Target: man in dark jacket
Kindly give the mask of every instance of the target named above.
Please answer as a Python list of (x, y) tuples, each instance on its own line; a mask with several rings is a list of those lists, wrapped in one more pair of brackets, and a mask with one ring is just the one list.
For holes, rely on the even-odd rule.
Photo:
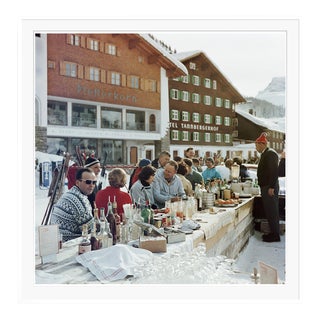
[(268, 142), (266, 137), (267, 135), (266, 133), (262, 133), (255, 141), (256, 149), (261, 155), (258, 166), (257, 173), (258, 182), (261, 190), (261, 194), (263, 206), (268, 220), (270, 229), (270, 234), (263, 234), (262, 240), (266, 242), (280, 242), (279, 219), (279, 214), (278, 197), (279, 191), (278, 170), (278, 166), (279, 160), (276, 151), (266, 146)]

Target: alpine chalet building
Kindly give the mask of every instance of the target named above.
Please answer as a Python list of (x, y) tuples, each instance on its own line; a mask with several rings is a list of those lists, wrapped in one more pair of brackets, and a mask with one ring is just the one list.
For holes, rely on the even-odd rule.
[(154, 159), (160, 151), (166, 148), (163, 144), (167, 135), (169, 119), (169, 102), (168, 79), (187, 75), (187, 69), (180, 61), (168, 53), (147, 34), (89, 34), (70, 33), (66, 34), (35, 34), (35, 72), (36, 76), (35, 105), (35, 132), (36, 150), (55, 154), (65, 150), (74, 155), (76, 146), (80, 146), (81, 151), (87, 154), (93, 152), (108, 164), (136, 164), (140, 158)]
[(170, 151), (173, 156), (184, 156), (184, 151), (189, 147), (194, 147), (197, 157), (205, 157), (218, 155), (223, 157), (229, 156), (233, 145), (233, 140), (237, 135), (237, 122), (235, 110), (235, 105), (246, 101), (207, 56), (203, 51), (191, 51), (172, 55), (185, 65), (188, 71), (187, 75), (177, 77), (169, 80), (170, 102)]

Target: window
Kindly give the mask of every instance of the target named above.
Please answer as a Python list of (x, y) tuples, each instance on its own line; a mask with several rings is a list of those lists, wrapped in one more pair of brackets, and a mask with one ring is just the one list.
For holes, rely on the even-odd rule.
[(199, 123), (200, 121), (200, 114), (198, 113), (193, 113), (192, 118), (193, 122)]
[(185, 75), (187, 76), (182, 76), (181, 78), (183, 83), (189, 83), (189, 75)]
[(212, 100), (211, 96), (205, 95), (204, 98), (204, 104), (207, 105), (211, 105), (212, 104)]
[(212, 116), (209, 114), (205, 114), (204, 117), (204, 123), (209, 124), (213, 123), (212, 122)]
[(105, 107), (101, 107), (101, 128), (116, 129), (122, 129), (122, 110)]
[(181, 93), (181, 97), (182, 101), (184, 101), (188, 102), (189, 100), (189, 92), (185, 91), (182, 91)]
[(129, 76), (129, 86), (132, 88), (139, 89), (139, 77), (135, 76)]
[(231, 121), (230, 117), (225, 117), (224, 120), (224, 125), (226, 126), (230, 126), (231, 122)]
[[(67, 138), (58, 138), (48, 137), (47, 140), (47, 153), (52, 154), (56, 154), (62, 151), (67, 151), (68, 149), (68, 143)], [(74, 148), (73, 150), (75, 150)]]
[(221, 107), (221, 98), (216, 97), (215, 100), (215, 106), (217, 107)]
[(116, 46), (112, 44), (107, 44), (107, 53), (111, 55), (116, 55)]
[(193, 75), (192, 78), (192, 83), (197, 86), (201, 85), (200, 84), (200, 80), (199, 76)]
[(218, 81), (214, 80), (212, 82), (212, 88), (215, 90), (217, 90), (217, 82)]
[(90, 74), (89, 79), (93, 81), (100, 81), (100, 71), (99, 69), (94, 67), (90, 67), (90, 72), (89, 70)]
[(211, 142), (211, 133), (205, 132), (204, 134), (204, 138), (205, 142)]
[(199, 103), (200, 101), (200, 95), (197, 93), (192, 93), (192, 102), (195, 103)]
[(200, 136), (199, 132), (194, 132), (192, 133), (193, 139), (193, 141), (199, 141), (200, 140)]
[(209, 78), (205, 78), (204, 81), (204, 86), (207, 88), (211, 88), (211, 80)]
[(127, 130), (134, 130), (145, 131), (145, 112), (141, 111), (127, 110), (126, 115), (126, 126)]
[(217, 125), (221, 125), (222, 124), (222, 120), (221, 116), (217, 116), (219, 115), (215, 116), (215, 124)]
[(182, 140), (185, 141), (189, 141), (189, 132), (187, 131), (183, 131), (182, 134)]
[(61, 125), (66, 126), (67, 124), (67, 104), (66, 102), (52, 101), (49, 100), (47, 106), (47, 121), (48, 125)]
[(152, 132), (156, 131), (156, 116), (153, 114), (152, 113), (149, 117), (149, 131)]
[(189, 112), (185, 111), (182, 111), (182, 119), (180, 120), (185, 121), (189, 121), (190, 120), (190, 116)]
[(99, 41), (97, 40), (89, 39), (89, 49), (96, 51), (100, 50), (99, 49)]
[(101, 154), (106, 155), (108, 155), (107, 162), (108, 160), (108, 164), (119, 164), (124, 163), (123, 156), (123, 141), (121, 140), (102, 140), (102, 150)]
[(51, 69), (55, 69), (55, 62), (51, 60), (48, 60), (48, 68)]
[(230, 100), (226, 99), (225, 102), (225, 108), (230, 108)]
[(80, 36), (78, 35), (73, 35), (73, 33), (70, 37), (70, 43), (75, 46), (79, 46), (80, 44)]
[[(71, 141), (71, 150), (76, 150), (76, 146), (79, 146), (80, 148), (80, 152), (85, 154), (88, 155), (93, 151), (96, 152), (97, 150), (97, 139), (83, 138), (72, 138)], [(76, 154), (74, 152), (74, 158), (76, 158)]]
[(145, 90), (151, 92), (156, 92), (157, 90), (157, 85), (156, 80), (152, 80), (148, 79), (145, 82)]
[(171, 110), (171, 120), (179, 120), (179, 111), (177, 110)]
[(230, 135), (231, 134), (226, 134), (225, 133), (224, 138), (225, 143), (230, 143), (231, 142)]
[(69, 62), (65, 62), (64, 66), (65, 68), (65, 74), (63, 75), (70, 77), (76, 77), (77, 75), (77, 64)]
[(174, 140), (179, 140), (179, 131), (177, 130), (171, 130), (171, 139)]
[(120, 86), (121, 82), (121, 77), (120, 73), (115, 72), (111, 72), (111, 84)]
[(189, 68), (192, 70), (196, 70), (196, 64), (192, 62), (189, 63)]
[(96, 127), (96, 107), (94, 106), (83, 105), (74, 103), (72, 105), (72, 126), (89, 127)]
[(179, 100), (179, 91), (175, 89), (171, 89), (170, 94), (172, 99), (177, 100)]
[(220, 133), (216, 133), (215, 136), (215, 142), (221, 142), (221, 134)]

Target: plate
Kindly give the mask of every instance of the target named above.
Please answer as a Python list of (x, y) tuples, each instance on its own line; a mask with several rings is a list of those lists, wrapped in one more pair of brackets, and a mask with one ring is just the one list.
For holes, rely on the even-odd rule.
[(216, 204), (213, 206), (220, 207), (235, 207), (239, 204)]

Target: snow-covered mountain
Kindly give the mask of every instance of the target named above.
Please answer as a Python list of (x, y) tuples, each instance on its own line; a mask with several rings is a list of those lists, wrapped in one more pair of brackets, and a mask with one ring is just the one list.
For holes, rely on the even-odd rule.
[(259, 92), (255, 98), (260, 100), (264, 100), (269, 102), (277, 106), (281, 106), (285, 109), (285, 96), (286, 84), (285, 77), (274, 77), (267, 87), (263, 90)]

